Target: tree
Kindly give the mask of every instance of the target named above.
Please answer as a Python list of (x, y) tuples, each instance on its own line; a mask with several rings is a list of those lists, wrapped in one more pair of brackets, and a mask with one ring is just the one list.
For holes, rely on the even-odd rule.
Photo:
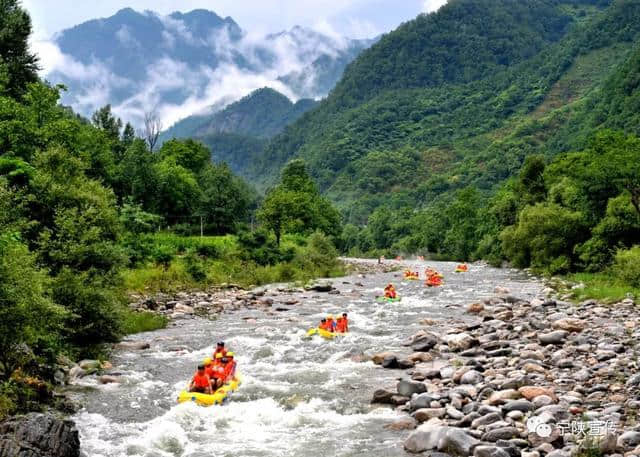
[(122, 123), (121, 119), (114, 116), (111, 109), (111, 105), (109, 104), (101, 108), (92, 115), (92, 123), (99, 129), (105, 132), (106, 135), (114, 142), (118, 142), (120, 139), (120, 132), (122, 128)]
[(220, 235), (233, 232), (237, 224), (247, 220), (250, 198), (249, 191), (238, 178), (234, 176), (226, 164), (216, 165), (208, 164), (199, 175), (198, 179), (201, 190), (201, 197), (198, 208), (198, 213), (206, 219), (208, 226), (213, 227), (214, 233)]
[(121, 141), (125, 149), (131, 146), (136, 138), (135, 130), (133, 126), (128, 122), (127, 122), (125, 126), (122, 134)]
[(22, 8), (17, 0), (0, 0), (0, 73), (4, 75), (4, 82), (0, 87), (4, 86), (4, 91), (10, 96), (17, 99), (25, 93), (28, 84), (38, 81), (38, 58), (29, 49), (29, 39), (32, 29), (31, 20), (27, 12)]
[(281, 237), (286, 225), (293, 216), (300, 211), (296, 201), (297, 196), (296, 193), (277, 187), (268, 193), (258, 213), (259, 218), (266, 227), (274, 232), (276, 239), (276, 244), (280, 246)]
[(168, 159), (174, 160), (176, 164), (185, 168), (194, 173), (198, 173), (204, 168), (206, 164), (210, 162), (210, 152), (208, 148), (198, 141), (190, 139), (183, 140), (173, 139), (164, 143), (158, 153), (161, 160)]
[(159, 136), (162, 131), (163, 126), (162, 121), (156, 109), (144, 113), (144, 137), (148, 144), (150, 151), (153, 152), (158, 141)]
[(176, 163), (174, 159), (168, 158), (154, 165), (154, 172), (157, 178), (157, 198), (155, 202), (155, 213), (162, 216), (172, 224), (184, 217), (193, 216), (198, 207), (201, 195), (199, 186), (196, 177), (191, 171)]

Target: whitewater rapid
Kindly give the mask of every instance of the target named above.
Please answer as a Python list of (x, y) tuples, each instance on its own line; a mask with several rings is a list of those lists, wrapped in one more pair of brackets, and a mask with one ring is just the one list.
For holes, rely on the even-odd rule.
[[(74, 390), (74, 395), (85, 407), (73, 417), (80, 431), (82, 451), (89, 457), (170, 457), (365, 456), (405, 456), (401, 443), (402, 434), (383, 428), (401, 415), (389, 407), (369, 404), (376, 388), (393, 387), (402, 372), (382, 369), (365, 360), (366, 356), (386, 350), (407, 351), (399, 345), (403, 339), (423, 328), (422, 320), (468, 319), (462, 312), (466, 304), (491, 296), (496, 286), (506, 287), (515, 295), (528, 299), (542, 292), (542, 284), (520, 272), (477, 265), (471, 266), (469, 273), (456, 275), (452, 263), (428, 262), (445, 274), (445, 286), (434, 289), (423, 288), (422, 281), (401, 282), (400, 273), (375, 274), (334, 279), (339, 295), (310, 292), (300, 293), (273, 293), (274, 306), (289, 311), (242, 310), (223, 314), (215, 321), (196, 319), (175, 321), (169, 328), (132, 337), (150, 343), (150, 350), (116, 352), (113, 357), (114, 372), (121, 375), (124, 383), (99, 385), (96, 378), (85, 378)], [(222, 340), (237, 354), (238, 368), (245, 378), (243, 384), (225, 405), (208, 408), (200, 407), (192, 403), (177, 404), (176, 399), (198, 362), (211, 354), (217, 340)], [(305, 333), (326, 313), (338, 314), (344, 311), (350, 315), (350, 334), (330, 342), (320, 338), (307, 339)], [(398, 303), (381, 305), (374, 300), (383, 285), (394, 282), (403, 300)], [(300, 304), (289, 306), (281, 304), (293, 296)], [(414, 262), (415, 269), (424, 270), (426, 263)]]

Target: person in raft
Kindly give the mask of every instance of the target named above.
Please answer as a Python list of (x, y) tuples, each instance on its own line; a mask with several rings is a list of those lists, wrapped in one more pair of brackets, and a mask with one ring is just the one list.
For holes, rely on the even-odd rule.
[(348, 331), (348, 322), (347, 313), (342, 313), (342, 314), (337, 320), (336, 327), (336, 331), (339, 333), (347, 333)]
[(211, 381), (209, 377), (205, 371), (205, 365), (201, 364), (202, 365), (198, 365), (197, 370), (192, 379), (189, 386), (189, 392), (211, 394)]
[(223, 341), (221, 341), (217, 343), (216, 348), (213, 354), (212, 358), (215, 360), (218, 353), (219, 354), (226, 355), (227, 349), (226, 351), (225, 344)]
[(337, 325), (333, 315), (329, 314), (327, 317), (324, 329), (330, 332), (334, 332), (336, 331), (336, 327)]
[(237, 363), (234, 358), (234, 352), (229, 351), (231, 352), (227, 352), (228, 363), (227, 365), (226, 372), (227, 370), (226, 379), (227, 381), (231, 380), (235, 378)]
[(394, 286), (392, 284), (388, 284), (385, 288), (384, 290), (385, 294), (385, 298), (393, 299), (397, 298), (397, 293)]

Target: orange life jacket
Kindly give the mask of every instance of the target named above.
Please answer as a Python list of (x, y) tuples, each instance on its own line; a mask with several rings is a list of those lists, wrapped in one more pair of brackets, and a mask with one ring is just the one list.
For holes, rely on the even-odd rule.
[(235, 375), (235, 371), (236, 365), (235, 361), (229, 361), (224, 368), (224, 377), (225, 381), (230, 379)]
[(193, 378), (193, 383), (195, 387), (202, 388), (206, 388), (210, 387), (210, 382), (209, 377), (205, 374), (201, 375), (198, 373), (196, 373)]
[(215, 370), (215, 366), (212, 362), (212, 364), (206, 367), (205, 369), (205, 373), (210, 379), (214, 377)]
[(346, 333), (348, 330), (348, 326), (347, 319), (343, 318), (338, 318), (337, 323), (336, 331), (342, 333)]

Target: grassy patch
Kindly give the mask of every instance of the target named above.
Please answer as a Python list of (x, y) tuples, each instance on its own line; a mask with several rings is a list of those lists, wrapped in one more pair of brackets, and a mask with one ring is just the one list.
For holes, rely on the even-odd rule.
[(167, 319), (163, 316), (150, 312), (136, 312), (128, 309), (124, 311), (122, 321), (122, 328), (125, 335), (139, 333), (161, 329), (166, 327)]
[(583, 288), (572, 289), (571, 293), (574, 299), (580, 301), (588, 299), (594, 299), (606, 303), (612, 303), (620, 301), (630, 296), (634, 298), (640, 297), (640, 289), (635, 288), (610, 273), (602, 272), (600, 273), (576, 273), (566, 277), (569, 281), (580, 284), (585, 284)]

